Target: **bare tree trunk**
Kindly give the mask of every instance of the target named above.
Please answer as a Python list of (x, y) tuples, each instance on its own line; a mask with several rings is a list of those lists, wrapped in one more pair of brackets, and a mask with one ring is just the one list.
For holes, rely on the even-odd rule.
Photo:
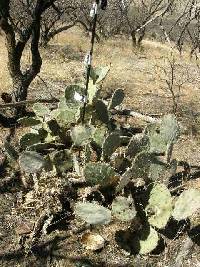
[(137, 46), (137, 42), (136, 33), (135, 31), (131, 31), (131, 32), (132, 46), (135, 47)]
[[(39, 50), (40, 31), (41, 27), (41, 21), (42, 13), (52, 5), (56, 1), (54, 0), (45, 1), (41, 0), (37, 0), (36, 4), (34, 8), (31, 22), (26, 29), (21, 31), (20, 38), (16, 38), (16, 28), (12, 22), (12, 19), (10, 15), (10, 8), (9, 3), (10, 1), (5, 0), (0, 2), (0, 26), (3, 31), (5, 35), (7, 49), (8, 55), (8, 67), (10, 75), (12, 79), (13, 85), (13, 90), (12, 97), (14, 102), (23, 101), (27, 99), (28, 89), (30, 84), (41, 70), (42, 61)], [(26, 44), (30, 39), (31, 46), (30, 50), (31, 50), (32, 59), (31, 63), (29, 67), (26, 71), (22, 72), (21, 67), (21, 60), (24, 49), (25, 51)], [(15, 111), (15, 116), (18, 117), (25, 111), (25, 106), (17, 107)]]
[(139, 36), (137, 42), (137, 47), (141, 47), (141, 44), (144, 38), (145, 34), (145, 28), (144, 28), (139, 32)]

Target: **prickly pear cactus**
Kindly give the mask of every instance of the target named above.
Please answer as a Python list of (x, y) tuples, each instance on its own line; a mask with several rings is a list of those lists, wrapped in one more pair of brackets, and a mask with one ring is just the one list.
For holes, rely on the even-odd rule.
[(92, 80), (89, 81), (88, 90), (88, 104), (91, 105), (92, 105), (94, 100), (97, 96), (98, 92), (98, 86), (95, 84), (94, 84)]
[(78, 125), (80, 126), (77, 126), (73, 127), (71, 131), (71, 135), (72, 141), (73, 141), (75, 146), (82, 146), (87, 144), (88, 143), (89, 143), (92, 133), (92, 129), (90, 127), (86, 126)]
[(95, 103), (95, 108), (96, 112), (95, 114), (97, 118), (101, 121), (106, 124), (109, 122), (109, 115), (106, 104), (101, 100), (97, 100)]
[(19, 158), (19, 164), (22, 170), (26, 172), (27, 173), (38, 173), (44, 168), (45, 164), (45, 160), (43, 156), (38, 153), (34, 151), (26, 151), (22, 153)]
[(7, 141), (5, 141), (4, 146), (6, 154), (10, 160), (16, 161), (18, 159), (19, 155), (15, 148)]
[(142, 255), (148, 254), (149, 253), (153, 251), (157, 246), (159, 241), (159, 237), (157, 231), (152, 228), (152, 227), (147, 226), (145, 227), (133, 236), (133, 247), (136, 252)]
[(28, 133), (24, 135), (23, 135), (20, 140), (20, 145), (21, 149), (25, 150), (28, 147), (38, 143), (41, 142), (41, 136), (39, 134), (33, 133)]
[(166, 178), (167, 177), (169, 176), (167, 172), (168, 170), (167, 165), (162, 159), (162, 157), (160, 157), (153, 155), (152, 158), (151, 164), (149, 168), (148, 178), (154, 182), (159, 181), (161, 182), (162, 181), (164, 182)]
[(115, 108), (115, 107), (120, 105), (123, 101), (125, 95), (124, 94), (123, 90), (121, 89), (117, 89), (113, 94), (112, 98), (109, 105), (109, 109), (111, 109)]
[(106, 138), (103, 144), (102, 149), (103, 158), (104, 160), (108, 160), (110, 157), (114, 152), (120, 145), (121, 143), (120, 136), (118, 132), (114, 132), (112, 133), (106, 137)]
[(136, 215), (136, 210), (134, 204), (133, 199), (120, 196), (119, 196), (115, 198), (112, 204), (112, 215), (116, 218), (122, 221), (129, 221), (133, 219)]
[(72, 106), (77, 105), (82, 105), (84, 98), (84, 88), (78, 85), (69, 85), (65, 90), (65, 100), (66, 105), (70, 105), (68, 106), (74, 105)]
[(172, 215), (176, 220), (182, 220), (187, 218), (191, 216), (200, 209), (200, 190), (198, 189), (191, 189), (193, 188), (186, 190), (183, 192), (181, 194), (178, 198), (175, 203), (174, 209)]
[(97, 127), (95, 128), (93, 132), (92, 138), (95, 143), (100, 147), (101, 147), (104, 141), (107, 130), (107, 128), (106, 127), (102, 125), (103, 126)]
[(118, 176), (115, 172), (114, 170), (109, 164), (97, 162), (98, 163), (94, 163), (90, 162), (92, 163), (87, 163), (84, 169), (84, 176), (87, 182), (91, 185), (97, 185), (106, 186), (111, 185), (116, 183), (119, 177)]
[(139, 153), (143, 151), (147, 151), (149, 148), (149, 140), (147, 136), (143, 134), (136, 134), (135, 136), (134, 134), (130, 141), (127, 148), (126, 153), (126, 157), (133, 158)]
[(172, 211), (172, 200), (171, 195), (167, 187), (163, 184), (155, 184), (150, 192), (150, 194), (148, 204), (146, 208), (145, 209), (149, 224), (160, 229), (164, 228), (166, 225), (171, 215)]
[(37, 125), (41, 123), (41, 120), (37, 118), (33, 117), (25, 117), (18, 119), (18, 123), (24, 127), (29, 127)]
[(50, 111), (48, 107), (44, 104), (40, 103), (37, 103), (33, 105), (33, 110), (37, 117), (44, 117), (50, 113)]
[(80, 202), (76, 203), (74, 210), (76, 216), (81, 218), (83, 220), (89, 224), (95, 224), (93, 225), (100, 224), (108, 224), (111, 220), (111, 211), (108, 209), (100, 205), (93, 203), (87, 202), (83, 203)]
[(154, 124), (150, 124), (146, 129), (146, 134), (148, 135), (150, 144), (150, 152), (155, 153), (162, 153), (166, 152), (167, 148), (170, 144), (172, 145), (177, 141), (179, 134), (179, 127), (175, 116), (170, 114), (164, 116), (160, 124), (158, 123)]
[(131, 169), (132, 173), (132, 177), (135, 178), (142, 178), (146, 180), (148, 179), (149, 171), (150, 165), (151, 167), (152, 159), (152, 154), (144, 151), (138, 154), (137, 155), (134, 160)]
[(58, 173), (62, 173), (67, 171), (73, 168), (73, 159), (69, 150), (65, 149), (65, 150), (58, 151), (55, 153), (53, 153), (53, 163), (55, 166)]
[(61, 128), (69, 128), (72, 123), (76, 123), (79, 118), (80, 118), (80, 109), (75, 107), (71, 108), (70, 107), (66, 105), (65, 108), (61, 109), (54, 110), (51, 114), (52, 118), (55, 119)]
[(90, 75), (92, 79), (94, 84), (97, 84), (103, 81), (106, 77), (110, 69), (110, 67), (108, 66), (104, 66), (106, 67), (101, 67), (91, 68)]

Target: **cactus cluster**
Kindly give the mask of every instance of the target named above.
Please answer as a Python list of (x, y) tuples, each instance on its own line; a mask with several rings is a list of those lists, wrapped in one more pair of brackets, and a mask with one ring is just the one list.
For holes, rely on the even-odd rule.
[[(168, 188), (169, 178), (176, 173), (178, 162), (172, 158), (172, 149), (179, 136), (179, 128), (175, 115), (164, 115), (160, 122), (148, 124), (142, 133), (134, 134), (130, 129), (118, 124), (114, 119), (113, 110), (122, 103), (124, 96), (123, 90), (119, 89), (115, 90), (110, 101), (101, 99), (99, 94), (100, 84), (104, 79), (109, 70), (108, 66), (103, 68), (95, 68), (91, 70), (87, 98), (85, 94), (84, 85), (71, 85), (67, 87), (56, 108), (52, 110), (44, 104), (37, 104), (33, 105), (34, 117), (26, 117), (19, 119), (18, 123), (29, 128), (30, 132), (25, 134), (20, 138), (17, 150), (9, 143), (5, 141), (5, 151), (10, 160), (17, 162), (22, 171), (31, 174), (37, 173), (38, 175), (44, 170), (48, 172), (55, 171), (59, 177), (66, 177), (75, 176), (83, 179), (86, 186), (94, 191), (98, 189), (103, 194), (109, 194), (109, 205), (104, 200), (100, 204), (95, 201), (78, 200), (74, 207), (75, 216), (89, 224), (107, 224), (111, 221), (119, 220), (123, 223), (133, 224), (134, 220), (141, 219), (142, 224), (138, 231), (133, 231), (131, 241), (131, 247), (140, 254), (146, 254), (155, 249), (159, 241), (159, 229), (164, 229), (171, 218), (178, 220), (189, 218), (200, 208), (200, 191), (196, 189), (188, 189), (179, 196), (172, 196)], [(132, 188), (138, 188), (137, 181), (140, 180), (147, 190), (144, 190), (145, 201), (141, 199), (135, 198), (135, 191), (131, 192)], [(85, 120), (83, 124), (81, 117), (86, 99)], [(128, 184), (132, 185), (129, 189)], [(129, 193), (127, 198), (127, 189)]]

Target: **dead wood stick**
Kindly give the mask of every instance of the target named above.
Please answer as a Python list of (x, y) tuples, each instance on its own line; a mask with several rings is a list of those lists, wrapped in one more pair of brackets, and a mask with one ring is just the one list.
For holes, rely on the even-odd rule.
[(53, 99), (41, 99), (29, 100), (21, 101), (13, 103), (0, 104), (0, 109), (9, 108), (9, 107), (14, 108), (20, 106), (27, 105), (31, 105), (37, 103), (57, 103), (59, 100), (55, 98), (51, 98)]
[(159, 123), (161, 120), (159, 118), (155, 118), (151, 116), (142, 114), (141, 113), (126, 109), (122, 110), (115, 110), (114, 109), (113, 114), (119, 115), (130, 116), (135, 117), (142, 120), (152, 123)]

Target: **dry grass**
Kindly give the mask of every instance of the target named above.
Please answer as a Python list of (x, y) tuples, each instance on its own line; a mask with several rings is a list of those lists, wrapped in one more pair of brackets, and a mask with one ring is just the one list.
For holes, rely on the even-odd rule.
[[(165, 77), (161, 68), (169, 69), (167, 58), (171, 57), (171, 49), (167, 44), (146, 40), (143, 43), (142, 51), (132, 50), (131, 41), (124, 38), (117, 38), (109, 40), (96, 44), (94, 52), (94, 65), (111, 65), (110, 73), (104, 83), (104, 88), (106, 92), (111, 92), (117, 88), (123, 88), (127, 96), (124, 103), (127, 106), (137, 111), (150, 114), (157, 114), (168, 113), (172, 111), (172, 106), (171, 95), (164, 81)], [(51, 43), (48, 49), (41, 49), (43, 60), (41, 72), (32, 84), (29, 93), (30, 98), (38, 97), (38, 92), (40, 92), (39, 96), (50, 97), (53, 95), (57, 95), (64, 91), (66, 84), (84, 82), (84, 71), (83, 60), (89, 48), (90, 38), (78, 29), (72, 29), (65, 33), (58, 35)], [(185, 81), (181, 88), (181, 95), (178, 101), (179, 108), (178, 113), (183, 121), (189, 126), (191, 132), (195, 134), (199, 119), (192, 115), (200, 113), (199, 107), (200, 95), (199, 87), (200, 85), (200, 75), (194, 59), (190, 60), (189, 53), (185, 53), (181, 56), (176, 51), (173, 51), (176, 62), (179, 66), (176, 75), (180, 77)], [(7, 55), (3, 37), (0, 37), (0, 59), (1, 63), (0, 82), (0, 92), (11, 90), (11, 81), (7, 69)], [(30, 63), (30, 53), (27, 49), (23, 56), (23, 60), (24, 66)]]

